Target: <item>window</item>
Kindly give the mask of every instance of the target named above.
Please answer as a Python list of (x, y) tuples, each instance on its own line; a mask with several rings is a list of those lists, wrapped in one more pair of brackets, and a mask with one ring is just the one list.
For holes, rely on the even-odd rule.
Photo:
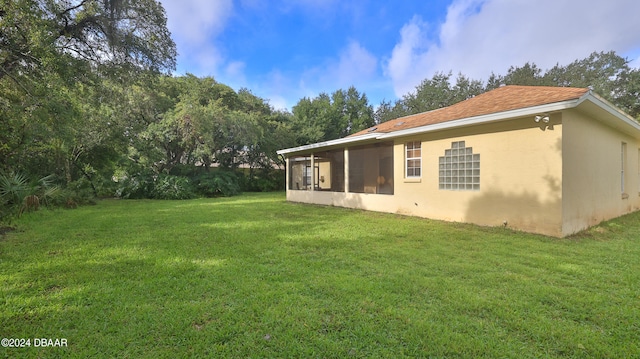
[(445, 150), (445, 155), (439, 158), (439, 189), (444, 190), (480, 190), (480, 154), (474, 154), (472, 147), (466, 147), (465, 141), (459, 141), (457, 142), (452, 142), (451, 148)]
[(376, 144), (349, 148), (349, 192), (356, 193), (387, 194), (394, 194), (393, 153), (393, 142), (386, 142)]
[(412, 177), (421, 177), (421, 141), (414, 141), (406, 144), (405, 159), (406, 163), (406, 170), (405, 174), (407, 178)]

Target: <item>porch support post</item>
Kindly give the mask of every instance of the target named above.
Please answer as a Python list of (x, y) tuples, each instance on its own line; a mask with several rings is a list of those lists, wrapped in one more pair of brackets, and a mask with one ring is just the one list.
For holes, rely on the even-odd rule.
[(285, 191), (288, 191), (290, 188), (290, 161), (289, 157), (286, 157), (285, 160)]
[(344, 171), (345, 193), (349, 193), (349, 149), (345, 147), (344, 152)]
[(311, 153), (311, 191), (315, 191), (316, 183), (316, 177), (315, 162), (315, 158), (314, 153)]

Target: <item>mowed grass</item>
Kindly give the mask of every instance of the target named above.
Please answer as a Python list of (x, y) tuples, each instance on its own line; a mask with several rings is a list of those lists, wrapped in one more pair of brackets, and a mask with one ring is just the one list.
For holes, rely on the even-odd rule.
[(338, 208), (286, 203), (282, 193), (250, 194), (232, 198), (182, 201), (100, 201), (98, 205), (71, 210), (41, 211), (21, 217), (16, 230), (0, 238), (0, 338), (67, 338), (67, 348), (0, 348), (1, 357), (63, 358), (107, 357), (130, 358), (227, 357), (303, 357), (340, 358), (347, 357), (532, 358), (561, 357), (623, 358), (640, 357), (640, 212), (608, 222), (569, 239), (556, 239), (506, 230)]

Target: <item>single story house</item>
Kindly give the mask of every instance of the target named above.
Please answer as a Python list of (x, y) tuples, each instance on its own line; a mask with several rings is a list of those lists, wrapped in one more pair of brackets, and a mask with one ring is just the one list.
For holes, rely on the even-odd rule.
[(490, 226), (501, 226), (558, 237), (567, 236), (609, 219), (638, 210), (640, 206), (640, 124), (589, 89), (533, 86), (504, 86), (448, 107), (391, 120), (347, 137), (278, 151), (287, 161), (286, 197), (290, 201), (355, 208)]

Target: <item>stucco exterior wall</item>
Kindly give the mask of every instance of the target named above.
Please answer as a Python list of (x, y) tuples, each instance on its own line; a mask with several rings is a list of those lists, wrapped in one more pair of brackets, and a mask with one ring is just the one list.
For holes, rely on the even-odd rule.
[[(639, 162), (638, 153), (640, 144), (632, 137), (605, 125), (599, 121), (575, 110), (566, 111), (563, 119), (564, 135), (562, 144), (564, 155), (563, 180), (563, 235), (569, 235), (604, 221), (636, 210), (640, 208)], [(626, 143), (626, 154), (624, 178), (625, 182), (624, 193), (622, 189), (622, 142)]]
[(332, 179), (331, 172), (331, 163), (326, 161), (316, 163), (318, 167), (317, 172), (316, 179), (319, 179), (318, 187), (323, 190), (327, 190), (331, 188), (332, 184), (331, 179)]
[[(555, 236), (562, 236), (562, 129), (560, 113), (552, 116), (550, 124), (554, 124), (554, 129), (543, 131), (534, 123), (532, 118), (522, 118), (509, 121), (396, 139), (394, 143), (394, 195), (311, 191), (287, 191), (288, 200), (299, 202), (348, 207), (452, 221), (466, 222), (492, 226), (502, 226), (506, 222), (508, 227)], [(480, 154), (480, 190), (447, 190), (439, 188), (439, 159), (456, 141), (465, 141), (465, 146), (473, 148), (473, 154)], [(418, 178), (405, 178), (405, 153), (404, 144), (409, 141), (422, 141), (422, 176)]]
[[(506, 227), (556, 236), (561, 236), (562, 220), (561, 190), (562, 186), (562, 154), (561, 149), (562, 127), (559, 114), (552, 117), (551, 123), (555, 123), (553, 130), (542, 131), (539, 127), (531, 127), (534, 123), (532, 118), (524, 118), (498, 124), (485, 125), (477, 128), (457, 130), (405, 139), (422, 141), (423, 165), (423, 175), (419, 181), (404, 178), (404, 160), (396, 161), (396, 212), (438, 219), (472, 223), (490, 226), (503, 226), (506, 221)], [(474, 154), (480, 154), (480, 190), (439, 190), (439, 159), (454, 141), (465, 141), (466, 147), (471, 147)], [(396, 158), (403, 158), (404, 138), (396, 143)]]

